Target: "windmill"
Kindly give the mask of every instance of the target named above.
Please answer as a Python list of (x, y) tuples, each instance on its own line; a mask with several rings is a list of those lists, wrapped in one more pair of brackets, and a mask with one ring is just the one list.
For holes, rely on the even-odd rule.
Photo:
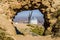
[(31, 11), (31, 14), (29, 11), (28, 22), (29, 24), (30, 22), (33, 11)]
[[(32, 15), (33, 11), (32, 10), (29, 14), (28, 20), (28, 24), (37, 24), (38, 22), (36, 17), (32, 17)], [(31, 19), (32, 18), (34, 19)]]

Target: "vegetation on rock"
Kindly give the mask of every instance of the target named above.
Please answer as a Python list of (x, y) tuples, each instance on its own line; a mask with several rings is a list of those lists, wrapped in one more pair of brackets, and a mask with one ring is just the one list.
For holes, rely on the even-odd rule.
[(44, 27), (40, 25), (40, 26), (32, 24), (34, 25), (32, 25), (30, 24), (26, 25), (31, 27), (31, 32), (32, 32), (38, 35), (43, 35), (44, 29)]

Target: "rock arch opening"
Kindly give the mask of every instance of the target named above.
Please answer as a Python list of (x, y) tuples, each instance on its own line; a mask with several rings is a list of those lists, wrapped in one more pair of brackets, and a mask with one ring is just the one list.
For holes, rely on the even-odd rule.
[[(42, 2), (33, 3), (33, 1), (32, 2), (30, 2), (30, 4), (28, 5), (28, 4), (22, 5), (22, 7), (21, 8), (15, 8), (13, 9), (16, 13), (15, 16), (13, 16), (13, 20), (18, 13), (25, 10), (26, 11), (26, 10), (35, 10), (38, 9), (39, 11), (41, 11), (42, 14), (44, 15), (44, 27), (45, 27), (45, 32), (49, 26), (50, 27), (49, 19), (47, 18), (47, 13), (48, 13), (46, 10), (49, 7), (43, 4), (42, 4)], [(38, 4), (38, 5), (37, 4)], [(30, 6), (29, 6), (30, 5)]]
[[(39, 11), (41, 11), (44, 16), (43, 19), (44, 17), (44, 25), (43, 25), (45, 29), (43, 35), (45, 35), (45, 33), (48, 27), (50, 26), (49, 19), (48, 19), (46, 14), (47, 14), (46, 10), (44, 13), (44, 11), (39, 9)], [(25, 9), (26, 10), (19, 9), (15, 9), (13, 10), (17, 12), (16, 13), (14, 17), (12, 18), (15, 19), (15, 16), (19, 14), (17, 13), (24, 11), (28, 11)], [(35, 8), (34, 10), (36, 10)]]

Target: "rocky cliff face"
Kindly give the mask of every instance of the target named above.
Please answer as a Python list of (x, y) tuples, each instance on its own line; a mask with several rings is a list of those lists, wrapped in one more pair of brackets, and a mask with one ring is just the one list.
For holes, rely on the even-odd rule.
[[(57, 18), (55, 16), (53, 16), (54, 15), (56, 14), (57, 15), (56, 11), (57, 12), (57, 10), (59, 10), (60, 7), (60, 0), (0, 0), (0, 15), (5, 15), (6, 16), (6, 18), (2, 17), (4, 19), (4, 22), (5, 22), (5, 19), (6, 19), (6, 23), (8, 23), (7, 25), (8, 25), (8, 26), (5, 25), (4, 26), (8, 27), (7, 30), (9, 30), (9, 29), (12, 30), (13, 29), (14, 30), (13, 26), (9, 26), (11, 24), (11, 25), (14, 25), (12, 24), (13, 21), (12, 21), (13, 18), (16, 15), (16, 13), (24, 10), (34, 10), (34, 9), (39, 9), (44, 14), (44, 18), (45, 18), (45, 24), (44, 23), (45, 31), (47, 27), (50, 27), (48, 28), (49, 31), (49, 28), (52, 29), (52, 26), (56, 24), (56, 21), (58, 25), (58, 22), (57, 22), (58, 19), (60, 19), (60, 13), (59, 16)], [(1, 20), (0, 20), (1, 22), (0, 23), (3, 22), (3, 20), (0, 18)], [(13, 34), (12, 31), (10, 33), (12, 33)], [(10, 20), (10, 22), (8, 20)], [(10, 29), (9, 27), (11, 27)], [(60, 28), (60, 25), (59, 25)], [(56, 13), (54, 14), (54, 13)], [(52, 17), (53, 16), (53, 17)], [(59, 20), (60, 21), (60, 20)], [(7, 22), (8, 21), (8, 22)], [(9, 24), (10, 23), (10, 24)], [(8, 24), (9, 24), (9, 25)], [(3, 25), (2, 25), (3, 26)], [(12, 28), (12, 29), (11, 28)]]

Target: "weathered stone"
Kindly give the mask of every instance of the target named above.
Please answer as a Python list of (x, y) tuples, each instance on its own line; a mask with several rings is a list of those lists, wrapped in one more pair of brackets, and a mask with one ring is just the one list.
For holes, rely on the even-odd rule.
[(0, 27), (1, 27), (6, 30), (7, 34), (14, 35), (16, 34), (15, 30), (13, 26), (9, 20), (7, 19), (6, 15), (4, 15), (0, 14)]
[[(12, 20), (13, 17), (15, 16), (16, 12), (19, 12), (21, 10), (23, 11), (23, 9), (27, 9), (28, 10), (38, 9), (41, 10), (41, 12), (44, 14), (44, 17), (45, 17), (46, 23), (48, 24), (49, 23), (52, 24), (49, 26), (54, 25), (54, 23), (56, 23), (57, 20), (60, 21), (60, 20), (58, 20), (59, 18), (58, 19), (56, 17), (58, 17), (58, 16), (56, 16), (57, 13), (54, 14), (55, 11), (57, 11), (60, 8), (60, 0), (0, 0), (0, 13), (2, 15), (3, 14), (6, 15), (6, 16), (8, 19), (5, 19), (5, 17), (2, 16), (1, 21), (0, 21), (0, 25), (2, 23), (2, 25), (3, 25), (7, 27), (8, 32), (10, 32), (10, 29), (9, 28), (14, 27), (12, 26), (11, 22), (8, 21), (8, 19), (11, 19)], [(12, 28), (11, 32), (13, 33), (12, 30), (14, 30), (14, 28)], [(7, 26), (11, 26), (11, 27), (7, 27)], [(55, 17), (56, 19), (54, 19)], [(57, 24), (59, 24), (58, 22)], [(22, 8), (25, 7), (25, 8)], [(53, 17), (52, 17), (53, 14)], [(26, 6), (26, 5), (28, 5)], [(51, 13), (53, 13), (51, 14)], [(58, 15), (60, 15), (58, 14)], [(5, 21), (3, 22), (3, 21)], [(8, 24), (6, 25), (6, 24)], [(9, 24), (8, 23), (9, 23)]]

